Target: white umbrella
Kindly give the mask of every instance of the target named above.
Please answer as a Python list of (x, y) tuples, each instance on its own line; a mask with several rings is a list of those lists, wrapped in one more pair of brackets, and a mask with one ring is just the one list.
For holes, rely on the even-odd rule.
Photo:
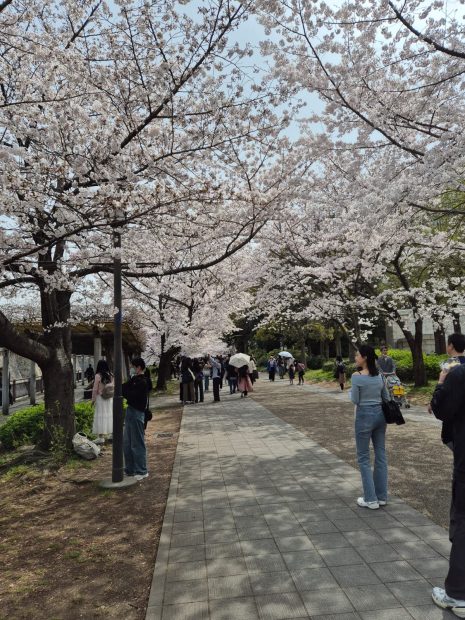
[(246, 354), (242, 353), (237, 353), (230, 357), (229, 364), (237, 368), (241, 368), (243, 366), (248, 365), (250, 361), (250, 357)]
[(290, 353), (286, 351), (283, 351), (278, 354), (281, 357), (289, 358), (293, 358), (293, 355)]

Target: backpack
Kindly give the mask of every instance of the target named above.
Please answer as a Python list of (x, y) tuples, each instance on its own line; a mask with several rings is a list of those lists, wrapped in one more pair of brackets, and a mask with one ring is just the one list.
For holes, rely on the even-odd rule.
[(103, 384), (103, 389), (101, 395), (102, 398), (106, 400), (114, 397), (114, 385), (113, 383), (109, 383), (107, 384)]

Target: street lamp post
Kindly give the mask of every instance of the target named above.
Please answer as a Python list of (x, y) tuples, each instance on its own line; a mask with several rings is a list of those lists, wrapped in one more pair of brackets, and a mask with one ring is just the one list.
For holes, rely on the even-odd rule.
[(117, 483), (122, 482), (124, 477), (123, 464), (123, 408), (122, 385), (122, 284), (121, 261), (121, 234), (120, 229), (121, 221), (115, 221), (113, 228), (114, 262), (114, 376), (114, 381), (115, 385), (113, 403), (113, 448), (112, 471), (112, 482)]
[(137, 483), (135, 477), (124, 478), (123, 439), (123, 407), (122, 384), (122, 273), (121, 250), (121, 226), (124, 219), (124, 211), (117, 210), (112, 224), (113, 232), (113, 243), (114, 253), (113, 262), (114, 284), (114, 301), (113, 305), (114, 319), (114, 386), (113, 409), (113, 433), (112, 456), (112, 480), (103, 480), (99, 485), (104, 488), (121, 488)]

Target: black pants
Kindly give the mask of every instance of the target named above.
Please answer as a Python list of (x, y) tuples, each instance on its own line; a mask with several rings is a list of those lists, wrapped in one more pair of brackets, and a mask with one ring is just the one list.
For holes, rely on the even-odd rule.
[(450, 558), (449, 571), (445, 581), (445, 589), (448, 596), (461, 600), (465, 600), (465, 473), (454, 472), (452, 488), (452, 500), (450, 516), (450, 525), (449, 536), (452, 543)]
[(220, 401), (220, 387), (221, 379), (222, 378), (218, 377), (217, 378), (213, 378), (213, 393), (214, 401)]
[(270, 381), (274, 381), (275, 379), (275, 375), (276, 371), (274, 369), (269, 371), (269, 379)]
[(204, 402), (204, 392), (203, 379), (201, 380), (195, 380), (194, 384), (195, 394), (195, 401), (196, 403), (200, 402)]

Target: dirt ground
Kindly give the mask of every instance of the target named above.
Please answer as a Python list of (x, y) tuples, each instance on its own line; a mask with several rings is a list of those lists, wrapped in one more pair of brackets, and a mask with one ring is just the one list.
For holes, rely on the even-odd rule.
[[(398, 496), (430, 518), (433, 522), (448, 528), (452, 466), (452, 452), (441, 443), (439, 427), (425, 423), (408, 420), (404, 426), (389, 425), (387, 432), (387, 448), (390, 494)], [(256, 385), (256, 389), (251, 396), (280, 418), (288, 422), (351, 465), (357, 468), (354, 437), (354, 406), (349, 402), (345, 403), (326, 396), (322, 396), (303, 390), (297, 385), (290, 386), (286, 380), (273, 385), (261, 380)], [(334, 383), (330, 388), (334, 390)]]
[[(108, 618), (126, 620), (144, 619), (169, 487), (182, 414), (182, 410), (176, 402), (162, 399), (163, 405), (152, 407), (154, 418), (148, 425), (147, 437), (149, 478), (127, 489), (118, 491), (101, 490), (97, 482), (111, 476), (112, 457), (110, 448), (104, 451), (103, 457), (91, 462), (73, 461), (56, 472), (31, 470), (21, 476), (3, 477), (0, 481), (0, 609), (0, 620), (64, 620)], [(172, 437), (158, 437), (157, 433), (173, 433)]]

